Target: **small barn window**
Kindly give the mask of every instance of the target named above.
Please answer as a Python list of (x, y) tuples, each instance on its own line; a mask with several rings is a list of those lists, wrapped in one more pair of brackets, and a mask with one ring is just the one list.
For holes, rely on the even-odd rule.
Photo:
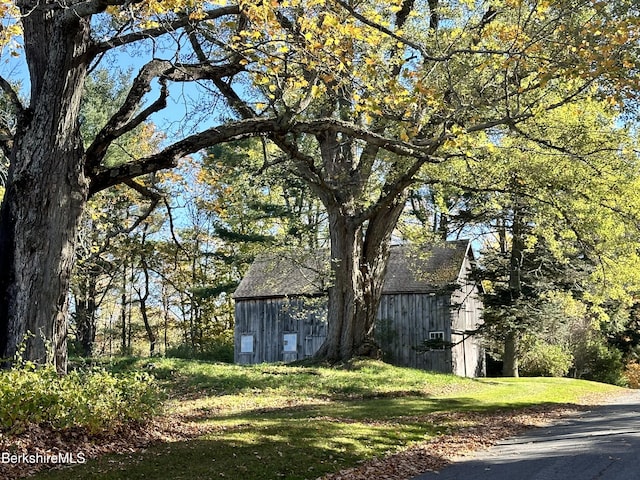
[(439, 340), (444, 341), (444, 332), (442, 331), (434, 331), (429, 333), (429, 340)]
[(428, 345), (430, 351), (440, 350), (444, 350), (447, 344), (445, 341), (445, 336), (444, 331), (433, 331), (429, 333), (429, 339), (424, 343)]
[(240, 347), (241, 345), (240, 353), (253, 353), (254, 351), (254, 336), (252, 335), (242, 335), (241, 338)]
[(291, 334), (284, 334), (283, 339), (283, 348), (284, 352), (296, 352), (297, 350), (297, 336), (296, 332)]

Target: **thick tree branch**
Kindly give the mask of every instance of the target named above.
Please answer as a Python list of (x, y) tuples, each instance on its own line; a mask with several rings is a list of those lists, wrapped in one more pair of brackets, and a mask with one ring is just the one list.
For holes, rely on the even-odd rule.
[[(113, 5), (124, 5), (126, 0), (120, 1), (98, 0), (88, 0), (86, 1), (78, 2), (70, 7), (66, 14), (67, 19), (79, 18), (84, 18), (105, 11), (108, 6)], [(141, 0), (137, 0), (129, 3), (137, 3)]]
[(168, 95), (166, 83), (162, 78), (161, 83), (161, 91), (158, 99), (137, 115), (128, 120), (128, 114), (133, 114), (135, 111), (127, 112), (125, 107), (132, 106), (138, 107), (141, 99), (130, 105), (126, 102), (121, 109), (98, 134), (93, 142), (87, 150), (87, 170), (90, 171), (98, 167), (103, 160), (109, 147), (113, 141), (126, 133), (131, 131), (148, 119), (150, 115), (166, 107), (166, 99)]
[(323, 200), (327, 200), (327, 195), (333, 194), (332, 190), (326, 183), (323, 177), (315, 167), (313, 157), (302, 152), (298, 148), (297, 144), (289, 139), (284, 135), (275, 134), (270, 136), (271, 140), (287, 155), (293, 160), (295, 173), (307, 181), (314, 192)]
[(127, 34), (117, 36), (102, 42), (96, 43), (91, 51), (92, 54), (97, 55), (117, 47), (126, 45), (150, 38), (157, 38), (171, 31), (175, 31), (182, 28), (202, 22), (213, 20), (230, 15), (240, 15), (240, 8), (236, 5), (231, 5), (204, 12), (203, 18), (199, 19), (192, 19), (187, 15), (183, 15), (176, 20), (165, 23), (158, 27), (150, 28)]
[(252, 136), (257, 136), (269, 133), (279, 129), (279, 121), (274, 118), (244, 120), (209, 129), (186, 138), (173, 144), (156, 154), (112, 168), (100, 169), (91, 175), (90, 194), (92, 194), (135, 177), (161, 170), (175, 167), (179, 158), (195, 153), (202, 149), (226, 142)]
[(178, 159), (184, 156), (221, 143), (248, 137), (266, 135), (289, 154), (295, 153), (297, 162), (302, 161), (308, 170), (304, 176), (320, 187), (323, 183), (318, 172), (312, 169), (312, 158), (304, 155), (287, 139), (287, 135), (305, 134), (314, 135), (329, 131), (339, 132), (400, 156), (413, 158), (417, 161), (396, 181), (395, 186), (385, 193), (385, 197), (392, 198), (397, 189), (403, 190), (412, 180), (416, 172), (426, 163), (438, 163), (442, 160), (432, 155), (448, 137), (444, 135), (422, 145), (417, 145), (381, 135), (351, 123), (333, 118), (326, 118), (291, 123), (289, 119), (271, 117), (269, 118), (250, 118), (209, 129), (181, 140), (154, 155), (109, 169), (98, 169), (91, 176), (91, 194), (134, 177), (160, 170), (175, 167)]
[(423, 140), (420, 145), (375, 133), (350, 122), (332, 118), (322, 118), (314, 120), (298, 122), (291, 126), (292, 130), (298, 133), (304, 133), (316, 135), (331, 130), (362, 140), (371, 145), (379, 147), (387, 151), (398, 155), (416, 158), (421, 158), (431, 154), (433, 145), (440, 145), (440, 139)]
[[(204, 79), (219, 79), (225, 76), (232, 76), (243, 68), (238, 65), (226, 65), (216, 66), (204, 64), (189, 65), (185, 64), (176, 65), (169, 61), (155, 59), (146, 64), (140, 71), (134, 82), (124, 103), (99, 133), (92, 144), (87, 150), (87, 156), (88, 160), (87, 169), (90, 172), (98, 168), (112, 142), (124, 134), (131, 131), (148, 119), (151, 115), (166, 107), (166, 98), (168, 97), (167, 80), (179, 82), (194, 81)], [(155, 78), (159, 78), (161, 86), (159, 97), (150, 105), (141, 112), (138, 112), (146, 94), (151, 91), (151, 83)]]

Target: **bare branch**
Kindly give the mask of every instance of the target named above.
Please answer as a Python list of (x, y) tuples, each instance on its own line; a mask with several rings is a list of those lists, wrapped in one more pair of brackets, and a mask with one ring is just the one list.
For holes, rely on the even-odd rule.
[(165, 195), (163, 198), (163, 202), (167, 211), (168, 218), (169, 222), (169, 229), (173, 240), (176, 245), (181, 251), (185, 253), (189, 256), (189, 252), (185, 249), (179, 240), (176, 235), (175, 230), (173, 215), (172, 208), (169, 203)]
[(142, 196), (150, 200), (149, 206), (139, 215), (131, 226), (125, 229), (122, 229), (115, 234), (130, 234), (152, 214), (156, 207), (163, 197), (162, 195), (133, 180), (127, 180), (123, 182)]
[(388, 28), (370, 20), (363, 15), (357, 12), (353, 7), (343, 0), (336, 0), (339, 5), (346, 10), (358, 20), (366, 25), (379, 31), (403, 44), (408, 46), (421, 53), (425, 59), (437, 61), (438, 60), (444, 60), (449, 57), (441, 58), (432, 56), (420, 45), (395, 33)]
[(151, 215), (160, 201), (164, 198), (160, 193), (156, 192), (141, 184), (132, 180), (125, 180), (123, 183), (134, 190), (142, 196), (149, 199), (150, 203), (146, 209), (140, 214), (130, 226), (123, 226), (112, 231), (108, 232), (102, 244), (97, 252), (91, 254), (92, 261), (97, 261), (103, 253), (107, 252), (111, 246), (111, 240), (120, 235), (128, 235), (131, 233)]
[[(247, 119), (256, 117), (256, 115), (252, 108), (238, 95), (229, 82), (223, 81), (221, 77), (211, 79), (218, 90), (225, 98), (231, 108), (235, 110), (241, 118)], [(199, 61), (203, 63), (207, 63), (207, 56), (204, 52), (200, 43), (197, 38), (196, 33), (194, 29), (189, 29), (189, 40)], [(235, 57), (232, 61), (239, 63), (243, 58), (239, 55), (235, 55)]]

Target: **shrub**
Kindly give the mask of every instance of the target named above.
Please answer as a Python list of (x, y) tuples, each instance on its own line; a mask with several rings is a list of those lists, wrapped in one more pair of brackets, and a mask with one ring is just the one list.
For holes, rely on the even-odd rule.
[(520, 370), (524, 376), (534, 376), (561, 377), (567, 375), (573, 362), (573, 355), (565, 348), (558, 345), (549, 344), (536, 340), (526, 349), (520, 360)]
[(57, 429), (76, 427), (86, 428), (92, 433), (111, 430), (130, 421), (139, 422), (146, 420), (156, 413), (160, 406), (160, 391), (149, 374), (136, 372), (116, 376), (101, 369), (86, 371), (74, 371), (65, 376), (59, 376), (51, 366), (37, 369), (28, 365), (0, 373), (0, 430), (15, 433), (22, 431), (30, 424), (48, 424)]
[(640, 389), (640, 365), (636, 362), (631, 362), (626, 365), (624, 373), (624, 376), (627, 381), (629, 387), (635, 389)]
[(622, 359), (622, 353), (618, 350), (607, 345), (603, 342), (594, 342), (588, 345), (586, 349), (586, 360), (581, 373), (580, 377), (589, 380), (623, 386), (626, 386), (626, 380), (623, 374), (624, 367)]
[(234, 359), (234, 351), (233, 340), (229, 341), (221, 340), (208, 342), (198, 348), (183, 344), (169, 349), (168, 348), (165, 354), (167, 357), (221, 362), (226, 363), (233, 363)]

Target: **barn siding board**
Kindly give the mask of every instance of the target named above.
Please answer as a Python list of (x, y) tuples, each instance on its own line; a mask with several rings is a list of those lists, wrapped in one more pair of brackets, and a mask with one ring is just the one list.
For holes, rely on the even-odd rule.
[[(447, 371), (449, 361), (447, 355), (441, 351), (421, 353), (415, 349), (425, 340), (429, 338), (429, 332), (436, 331), (450, 332), (450, 328), (446, 327), (450, 315), (448, 295), (398, 294), (382, 296), (378, 312), (378, 339), (385, 353), (385, 358), (392, 362), (417, 368), (426, 368)], [(402, 322), (396, 322), (390, 327), (388, 318), (402, 318)]]
[(400, 323), (402, 331), (403, 339), (398, 355), (400, 359), (400, 364), (406, 364), (410, 362), (408, 357), (410, 350), (414, 345), (414, 339), (411, 334), (410, 329), (409, 321), (405, 321), (411, 319), (411, 301), (412, 299), (410, 295), (402, 294), (400, 296), (402, 307), (398, 317), (406, 320)]

